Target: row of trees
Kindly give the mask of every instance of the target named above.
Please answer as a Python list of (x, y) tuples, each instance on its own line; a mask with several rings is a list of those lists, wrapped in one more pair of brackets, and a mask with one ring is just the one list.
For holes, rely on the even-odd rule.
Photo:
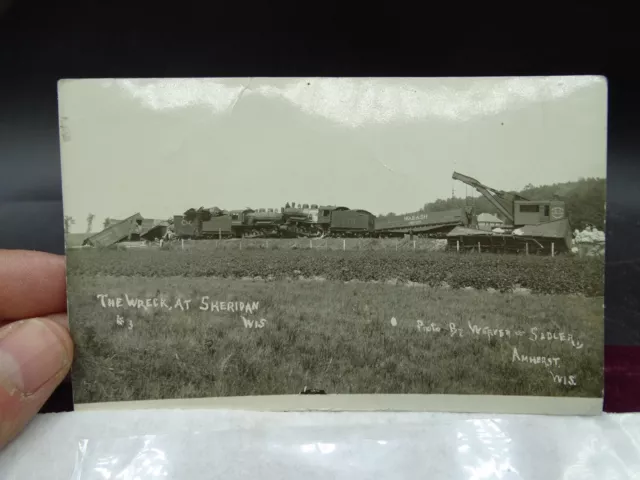
[[(588, 225), (592, 225), (600, 230), (604, 230), (605, 219), (606, 185), (605, 179), (599, 178), (581, 178), (577, 181), (560, 183), (548, 185), (536, 186), (530, 184), (520, 191), (510, 191), (511, 195), (516, 193), (530, 200), (551, 200), (555, 197), (565, 202), (570, 222), (573, 228), (583, 229)], [(479, 195), (474, 197), (470, 196), (463, 198), (453, 197), (424, 204), (418, 211), (427, 213), (432, 212), (451, 210), (473, 205), (477, 213), (490, 213), (504, 220), (498, 211), (485, 197)], [(382, 216), (395, 216), (394, 212)]]

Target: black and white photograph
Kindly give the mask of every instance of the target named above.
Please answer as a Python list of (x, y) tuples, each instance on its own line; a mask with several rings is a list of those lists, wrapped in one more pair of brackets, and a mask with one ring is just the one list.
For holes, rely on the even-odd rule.
[(411, 408), (434, 410), (599, 413), (602, 408), (604, 377), (604, 275), (607, 147), (607, 81), (599, 76), (403, 78), (182, 78), (60, 80), (58, 94), (69, 322), (76, 347), (72, 373), (74, 404), (253, 397), (289, 398), (286, 408), (293, 408), (313, 395), (313, 400), (383, 396), (418, 398)]

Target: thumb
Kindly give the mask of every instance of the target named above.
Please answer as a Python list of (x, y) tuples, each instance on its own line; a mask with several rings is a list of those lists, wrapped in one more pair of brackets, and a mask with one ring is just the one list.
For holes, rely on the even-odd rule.
[(68, 329), (67, 315), (53, 315), (46, 318), (37, 318), (13, 322), (0, 327), (0, 449), (10, 442), (29, 422), (38, 412), (69, 371), (71, 366), (73, 351), (72, 341)]

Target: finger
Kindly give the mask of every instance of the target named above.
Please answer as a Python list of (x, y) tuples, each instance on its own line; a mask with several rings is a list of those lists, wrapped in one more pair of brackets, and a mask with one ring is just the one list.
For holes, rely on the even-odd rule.
[(42, 317), (14, 322), (0, 328), (0, 450), (19, 433), (39, 411), (56, 388), (69, 372), (73, 358), (73, 345), (67, 326), (66, 315), (55, 315), (49, 318)]
[(0, 326), (7, 321), (40, 316), (55, 312), (66, 312), (66, 278), (65, 257), (41, 252), (17, 250), (0, 250)]

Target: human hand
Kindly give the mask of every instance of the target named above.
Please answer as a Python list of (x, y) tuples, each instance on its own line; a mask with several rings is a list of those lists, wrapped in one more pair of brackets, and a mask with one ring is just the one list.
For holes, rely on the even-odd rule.
[(68, 328), (68, 320), (66, 312), (65, 258), (61, 256), (38, 252), (0, 249), (0, 451), (30, 422), (70, 370), (73, 353), (73, 344)]

